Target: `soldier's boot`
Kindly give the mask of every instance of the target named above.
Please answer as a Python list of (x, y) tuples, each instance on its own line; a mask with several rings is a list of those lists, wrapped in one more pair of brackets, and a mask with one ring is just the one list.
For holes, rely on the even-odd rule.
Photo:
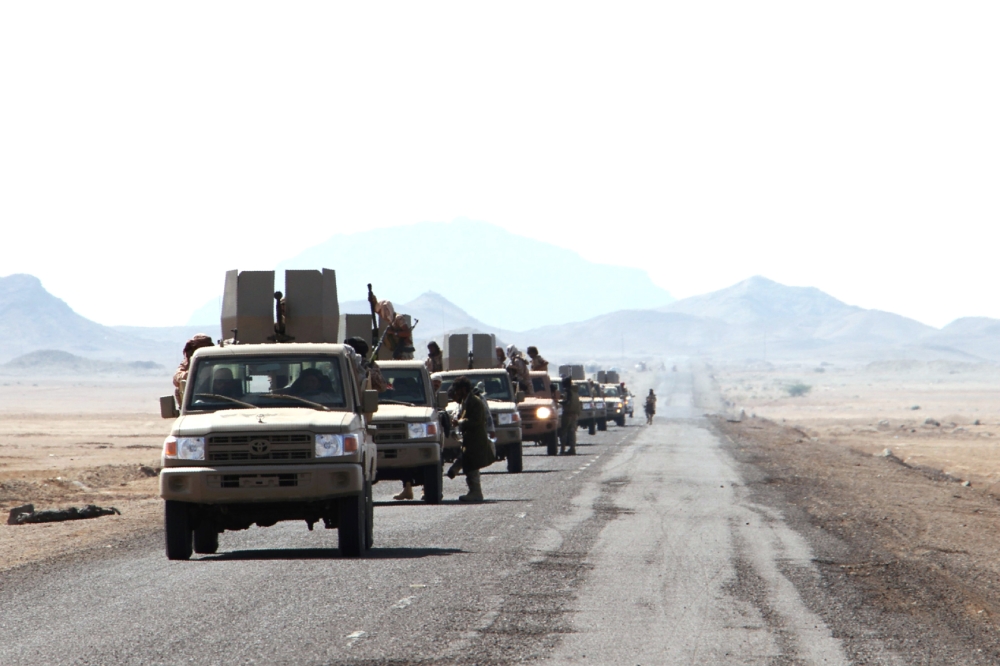
[(480, 476), (478, 470), (473, 472), (467, 471), (466, 476), (467, 484), (469, 488), (468, 494), (458, 497), (459, 501), (464, 502), (475, 503), (482, 502), (484, 498), (481, 487)]
[(404, 487), (402, 492), (394, 496), (394, 500), (410, 500), (414, 499), (412, 484), (408, 482), (404, 482)]

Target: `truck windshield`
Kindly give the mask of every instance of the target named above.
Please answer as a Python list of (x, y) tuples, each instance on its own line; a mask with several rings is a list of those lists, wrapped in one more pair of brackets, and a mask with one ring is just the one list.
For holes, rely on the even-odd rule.
[(585, 382), (577, 384), (579, 396), (582, 397), (589, 397), (591, 396), (589, 384)]
[(185, 394), (188, 411), (210, 411), (256, 407), (291, 407), (323, 409), (342, 409), (346, 407), (346, 396), (338, 357), (275, 355), (277, 356), (209, 357), (197, 359)]
[[(514, 400), (508, 375), (504, 373), (495, 375), (472, 375), (468, 376), (474, 388), (478, 388), (483, 396), (488, 400), (510, 402)], [(447, 377), (441, 377), (442, 383), (440, 390), (448, 391), (458, 375)]]
[(389, 386), (388, 390), (379, 393), (379, 402), (388, 404), (401, 403), (423, 406), (429, 406), (428, 398), (425, 392), (425, 383), (422, 371), (418, 369), (408, 368), (381, 368), (382, 373)]
[(612, 387), (604, 387), (603, 392), (604, 397), (620, 397), (618, 387)]

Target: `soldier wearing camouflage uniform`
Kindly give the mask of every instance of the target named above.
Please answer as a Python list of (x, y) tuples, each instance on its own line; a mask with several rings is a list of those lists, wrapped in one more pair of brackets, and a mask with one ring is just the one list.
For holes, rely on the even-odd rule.
[(563, 377), (562, 382), (562, 389), (563, 395), (561, 402), (563, 407), (562, 424), (560, 435), (560, 455), (575, 455), (576, 434), (578, 426), (578, 419), (582, 411), (582, 407), (577, 389), (573, 384), (571, 377)]

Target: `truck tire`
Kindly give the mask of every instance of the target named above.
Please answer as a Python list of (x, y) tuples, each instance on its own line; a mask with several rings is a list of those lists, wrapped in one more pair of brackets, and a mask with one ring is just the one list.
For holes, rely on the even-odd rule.
[(374, 544), (374, 515), (373, 492), (373, 484), (369, 480), (366, 484), (366, 525), (365, 548), (367, 550), (371, 549)]
[(556, 456), (558, 453), (558, 439), (557, 434), (553, 432), (546, 436), (547, 455), (552, 456)]
[(523, 446), (522, 442), (518, 442), (508, 451), (507, 458), (507, 469), (508, 473), (521, 473), (523, 469), (523, 461), (522, 456), (523, 450)]
[(443, 498), (443, 469), (440, 461), (437, 463), (424, 467), (423, 475), (424, 501), (429, 504), (437, 504), (441, 502)]
[(600, 431), (606, 431), (607, 429), (607, 419), (600, 419), (598, 420), (597, 429)]
[(596, 433), (596, 423), (592, 420), (588, 425), (588, 434), (593, 435), (597, 434)]
[(367, 510), (366, 485), (361, 494), (341, 499), (339, 508), (338, 543), (342, 556), (352, 558), (361, 556), (364, 551), (367, 540)]
[(619, 427), (624, 427), (625, 425), (625, 416), (623, 415), (621, 416), (616, 418), (616, 422)]
[(188, 560), (192, 553), (192, 532), (188, 509), (184, 503), (171, 500), (166, 500), (165, 506), (166, 553), (169, 560)]
[(193, 534), (193, 548), (195, 553), (202, 554), (214, 554), (218, 551), (219, 543), (219, 534), (213, 524), (206, 522), (202, 522), (196, 527)]

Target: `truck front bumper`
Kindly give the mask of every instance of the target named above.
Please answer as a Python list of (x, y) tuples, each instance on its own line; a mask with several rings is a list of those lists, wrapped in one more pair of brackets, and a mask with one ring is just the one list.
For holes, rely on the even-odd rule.
[(162, 469), (159, 479), (160, 495), (163, 499), (194, 503), (219, 504), (287, 501), (310, 501), (357, 495), (363, 493), (364, 479), (362, 465), (349, 463), (329, 464), (221, 466), (217, 467), (171, 467)]
[(394, 442), (390, 444), (377, 444), (378, 459), (377, 470), (396, 468), (415, 468), (433, 464), (441, 459), (441, 446), (436, 442), (430, 441), (428, 442)]

